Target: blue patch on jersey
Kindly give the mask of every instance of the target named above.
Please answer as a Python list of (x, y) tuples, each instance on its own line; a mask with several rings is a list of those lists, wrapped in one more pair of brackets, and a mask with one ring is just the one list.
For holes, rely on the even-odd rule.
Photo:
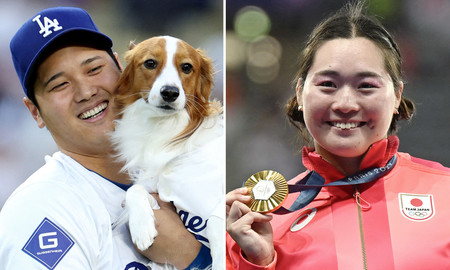
[(44, 219), (33, 233), (25, 245), (22, 250), (29, 255), (41, 263), (49, 269), (53, 270), (74, 244), (74, 243), (70, 237), (56, 225), (45, 217)]
[(126, 265), (124, 270), (148, 270), (148, 268), (144, 265), (138, 262), (132, 262)]

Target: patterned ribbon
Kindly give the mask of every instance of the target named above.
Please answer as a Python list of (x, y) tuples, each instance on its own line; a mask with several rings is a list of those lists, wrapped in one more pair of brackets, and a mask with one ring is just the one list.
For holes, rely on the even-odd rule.
[(287, 214), (301, 209), (310, 203), (319, 193), (323, 187), (357, 185), (371, 182), (380, 178), (389, 172), (394, 166), (397, 160), (397, 156), (395, 154), (387, 163), (384, 167), (368, 169), (358, 173), (324, 185), (325, 180), (321, 175), (314, 171), (309, 172), (308, 175), (293, 185), (289, 185), (289, 193), (301, 192), (300, 193), (292, 205), (288, 208), (281, 207), (272, 213), (277, 214)]

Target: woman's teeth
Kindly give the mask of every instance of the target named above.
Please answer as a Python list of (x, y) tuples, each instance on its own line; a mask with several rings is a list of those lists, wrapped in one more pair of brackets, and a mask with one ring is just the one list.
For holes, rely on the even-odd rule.
[(342, 129), (351, 129), (355, 128), (359, 126), (359, 124), (355, 122), (347, 123), (336, 122), (332, 122), (332, 126)]
[(107, 106), (107, 102), (105, 102), (98, 105), (98, 106), (88, 111), (81, 114), (80, 117), (80, 118), (84, 120), (87, 119), (94, 117), (98, 115), (104, 111), (104, 110)]

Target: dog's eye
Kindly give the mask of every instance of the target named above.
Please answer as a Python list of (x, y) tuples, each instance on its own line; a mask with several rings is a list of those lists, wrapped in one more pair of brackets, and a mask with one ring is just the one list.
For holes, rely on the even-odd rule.
[(193, 67), (191, 64), (187, 63), (183, 63), (182, 65), (181, 63), (181, 69), (183, 73), (188, 74), (192, 71)]
[(152, 59), (147, 59), (149, 60), (144, 61), (144, 67), (148, 69), (155, 69), (157, 67), (158, 63), (157, 61)]

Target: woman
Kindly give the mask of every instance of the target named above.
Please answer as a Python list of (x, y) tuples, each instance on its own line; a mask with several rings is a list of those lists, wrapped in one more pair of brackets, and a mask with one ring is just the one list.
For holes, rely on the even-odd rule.
[[(332, 183), (338, 186), (324, 186), (312, 202), (299, 211), (294, 211), (284, 215), (267, 215), (251, 211), (247, 204), (250, 198), (247, 188), (236, 189), (227, 195), (227, 269), (446, 269), (450, 267), (450, 231), (446, 226), (450, 217), (448, 189), (450, 191), (450, 170), (437, 163), (415, 158), (406, 153), (397, 152), (399, 141), (395, 134), (398, 120), (411, 118), (414, 111), (414, 103), (402, 96), (401, 57), (398, 47), (390, 35), (378, 21), (361, 13), (362, 5), (349, 5), (318, 25), (313, 31), (303, 51), (303, 59), (296, 80), (296, 95), (287, 103), (287, 114), (291, 122), (303, 133), (307, 132), (311, 136), (314, 148), (303, 148), (303, 164), (308, 170), (319, 174), (326, 184)], [(283, 206), (290, 206), (297, 198), (298, 194), (290, 194)], [(293, 185), (307, 176), (307, 171), (288, 182)], [(357, 179), (359, 184), (348, 183), (348, 179)]]

